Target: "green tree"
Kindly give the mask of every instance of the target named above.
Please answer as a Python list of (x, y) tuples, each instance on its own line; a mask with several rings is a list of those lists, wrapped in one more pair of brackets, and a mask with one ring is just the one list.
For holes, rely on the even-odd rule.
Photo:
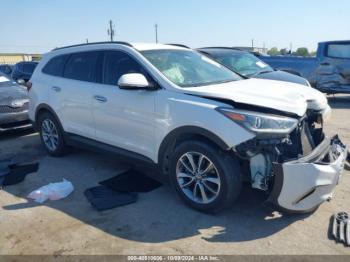
[(273, 56), (280, 55), (280, 53), (277, 47), (272, 47), (267, 53), (268, 55)]
[(283, 55), (288, 55), (289, 54), (289, 50), (288, 50), (285, 48), (284, 48), (280, 50), (280, 54)]
[(303, 47), (299, 47), (301, 48), (298, 48), (294, 54), (298, 56), (302, 56), (305, 57), (310, 56), (310, 54), (307, 48)]

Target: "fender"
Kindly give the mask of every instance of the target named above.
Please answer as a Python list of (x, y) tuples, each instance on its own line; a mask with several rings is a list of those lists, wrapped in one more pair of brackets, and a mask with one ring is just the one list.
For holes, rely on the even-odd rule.
[(60, 126), (61, 129), (64, 130), (60, 120), (59, 119), (58, 115), (55, 112), (49, 105), (43, 103), (38, 106), (37, 106), (35, 114), (35, 122), (33, 124), (34, 127), (37, 131), (38, 129), (37, 125), (39, 113), (41, 110), (45, 110), (50, 112), (53, 115)]
[(165, 156), (167, 150), (172, 148), (175, 144), (176, 140), (184, 136), (199, 136), (203, 137), (217, 145), (219, 147), (223, 150), (229, 150), (230, 147), (219, 137), (213, 133), (212, 132), (200, 127), (194, 126), (182, 126), (184, 127), (179, 127), (171, 131), (163, 140), (160, 146), (158, 153), (158, 162), (161, 166)]

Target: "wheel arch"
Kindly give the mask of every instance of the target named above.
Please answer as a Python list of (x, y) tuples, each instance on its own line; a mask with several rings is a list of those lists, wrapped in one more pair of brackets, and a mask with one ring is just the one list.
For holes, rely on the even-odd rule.
[(34, 126), (37, 131), (38, 129), (38, 119), (41, 114), (45, 112), (48, 112), (53, 115), (57, 122), (60, 126), (61, 129), (64, 130), (60, 120), (59, 119), (58, 115), (55, 112), (49, 105), (45, 104), (40, 104), (37, 108), (35, 112), (35, 121)]
[(159, 148), (158, 155), (158, 163), (164, 174), (168, 173), (168, 162), (170, 153), (174, 150), (177, 145), (183, 142), (191, 139), (195, 139), (201, 141), (207, 142), (219, 148), (224, 151), (228, 151), (230, 147), (222, 139), (212, 132), (206, 129), (200, 127), (194, 126), (182, 126), (184, 127), (179, 127), (171, 131), (163, 140)]

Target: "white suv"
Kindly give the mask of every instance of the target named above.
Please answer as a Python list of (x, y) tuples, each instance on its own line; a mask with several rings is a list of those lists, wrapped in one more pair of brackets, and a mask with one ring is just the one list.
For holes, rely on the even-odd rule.
[(311, 88), (290, 83), (269, 80), (245, 79), (205, 56), (181, 45), (135, 44), (115, 42), (89, 44), (58, 48), (45, 55), (33, 74), (28, 87), (30, 99), (30, 117), (40, 132), (42, 142), (51, 156), (61, 156), (68, 146), (87, 146), (114, 153), (140, 163), (158, 167), (161, 172), (169, 177), (177, 193), (188, 205), (201, 211), (214, 212), (231, 205), (239, 194), (243, 181), (249, 181), (252, 187), (269, 193), (268, 202), (288, 211), (304, 212), (313, 210), (326, 200), (330, 199), (341, 174), (347, 157), (347, 150), (337, 137), (325, 138), (322, 128), (324, 119), (329, 113), (330, 109), (324, 95)]

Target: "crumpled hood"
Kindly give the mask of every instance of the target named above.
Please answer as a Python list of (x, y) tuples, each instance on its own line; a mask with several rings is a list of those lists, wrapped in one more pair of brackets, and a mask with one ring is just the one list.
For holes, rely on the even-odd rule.
[(12, 101), (17, 100), (23, 100), (21, 99), (27, 100), (29, 101), (27, 92), (23, 88), (16, 84), (10, 84), (7, 86), (0, 86), (0, 105), (3, 105), (10, 106)]
[(301, 92), (306, 96), (308, 103), (308, 109), (317, 110), (323, 110), (327, 107), (328, 103), (328, 101), (325, 95), (319, 91), (311, 87), (306, 79), (299, 76), (294, 75), (290, 73), (282, 71), (275, 71), (267, 73), (256, 76), (254, 76), (254, 78), (265, 79), (276, 80), (293, 83), (302, 85), (305, 87), (302, 87)]
[(318, 111), (323, 110), (327, 107), (328, 107), (328, 101), (326, 96), (321, 92), (311, 87), (308, 87), (305, 86), (301, 87), (301, 90), (307, 99), (308, 105), (308, 109), (310, 109)]
[[(323, 94), (313, 88), (291, 83), (272, 80), (258, 79), (248, 79), (246, 80), (236, 81), (227, 83), (205, 86), (188, 88), (185, 93), (202, 96), (225, 99), (229, 99), (235, 102), (254, 105), (286, 112), (302, 116), (305, 114), (307, 109), (320, 110), (327, 107), (327, 100)], [(312, 103), (306, 102), (312, 100)]]

